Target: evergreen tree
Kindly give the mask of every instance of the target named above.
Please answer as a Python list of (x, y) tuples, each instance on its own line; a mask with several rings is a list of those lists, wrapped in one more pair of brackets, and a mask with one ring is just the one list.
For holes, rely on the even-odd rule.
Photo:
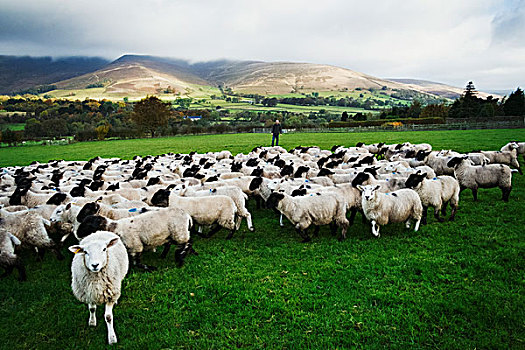
[(515, 92), (511, 93), (507, 100), (505, 101), (503, 106), (504, 112), (506, 116), (521, 116), (525, 115), (525, 100), (524, 91), (518, 87)]

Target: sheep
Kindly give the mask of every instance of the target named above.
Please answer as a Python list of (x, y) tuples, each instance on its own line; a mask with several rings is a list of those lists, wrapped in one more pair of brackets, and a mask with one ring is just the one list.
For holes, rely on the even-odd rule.
[(447, 163), (453, 157), (445, 156), (438, 156), (438, 153), (442, 153), (440, 152), (433, 151), (426, 156), (425, 163), (435, 171), (436, 175), (454, 175), (454, 169), (448, 166)]
[[(5, 229), (0, 227), (0, 266), (5, 269), (5, 273), (0, 276), (0, 278), (4, 278), (11, 274), (14, 268), (17, 268), (19, 274), (18, 281), (23, 281), (27, 280), (25, 268), (21, 260), (15, 253), (15, 247), (21, 244), (20, 240), (15, 236), (10, 233)], [(0, 226), (2, 225), (2, 220), (0, 217)]]
[(153, 249), (159, 246), (164, 245), (166, 249), (163, 253), (163, 257), (167, 254), (168, 248), (172, 243), (178, 244), (180, 248), (176, 251), (175, 258), (178, 265), (182, 266), (185, 258), (188, 252), (192, 251), (189, 230), (192, 225), (192, 219), (187, 212), (179, 208), (160, 208), (157, 211), (147, 212), (135, 217), (126, 218), (118, 220), (114, 220), (108, 219), (102, 216), (94, 215), (86, 217), (79, 226), (77, 231), (78, 237), (82, 238), (96, 231), (108, 231), (116, 233), (122, 240), (127, 249), (132, 261), (133, 265), (146, 271), (152, 271), (156, 269), (155, 267), (146, 265), (141, 263), (141, 258), (142, 252), (146, 249)]
[(351, 183), (352, 186), (357, 188), (358, 185), (379, 185), (382, 192), (389, 192), (401, 189), (405, 187), (405, 183), (406, 177), (389, 177), (383, 180), (378, 180), (373, 177), (370, 173), (365, 172), (361, 172), (356, 175), (354, 179)]
[(524, 161), (525, 159), (525, 142), (523, 142), (511, 141), (501, 148), (500, 151), (511, 151), (514, 147), (515, 149), (514, 145), (518, 146), (517, 149), (517, 153), (523, 155)]
[(81, 302), (87, 304), (90, 313), (88, 326), (96, 326), (96, 309), (97, 305), (105, 304), (105, 310), (104, 317), (107, 328), (108, 344), (118, 343), (113, 324), (113, 307), (117, 302), (121, 294), (122, 281), (128, 272), (129, 262), (125, 246), (116, 234), (105, 231), (101, 231), (92, 234), (81, 241), (79, 245), (70, 246), (69, 250), (75, 254), (71, 266), (72, 280), (71, 285), (74, 296)]
[[(248, 229), (253, 232), (254, 230), (252, 219), (250, 212), (246, 209), (246, 201), (248, 197), (242, 190), (237, 187), (233, 186), (223, 186), (208, 190), (199, 190), (195, 187), (188, 187), (184, 185), (180, 185), (179, 187), (174, 189), (177, 192), (182, 196), (198, 197), (214, 195), (223, 195), (227, 196), (231, 198), (235, 204), (237, 209), (237, 213), (240, 221), (243, 217), (246, 218)], [(237, 228), (240, 224), (236, 224)]]
[(100, 215), (110, 219), (117, 220), (130, 217), (136, 216), (140, 214), (148, 211), (148, 209), (143, 207), (141, 208), (134, 208), (126, 209), (114, 208), (103, 203), (89, 202), (84, 205), (77, 215), (77, 221), (82, 222), (84, 218), (90, 215)]
[(454, 168), (454, 174), (460, 185), (460, 191), (461, 191), (467, 188), (472, 190), (474, 201), (478, 201), (477, 193), (479, 188), (488, 188), (499, 187), (502, 192), (502, 200), (506, 202), (509, 200), (509, 196), (512, 189), (512, 171), (507, 165), (499, 164), (491, 164), (483, 166), (473, 166), (467, 155), (460, 157), (455, 157), (450, 160), (447, 165)]
[(73, 233), (76, 239), (80, 242), (80, 238), (77, 235), (77, 229), (81, 222), (77, 220), (78, 214), (83, 207), (72, 203), (69, 203), (65, 205), (60, 205), (56, 207), (53, 213), (50, 218), (51, 226), (54, 227), (58, 226), (60, 230), (65, 231), (65, 232), (60, 240), (61, 244)]
[(420, 222), (422, 217), (423, 207), (419, 196), (414, 190), (408, 189), (401, 189), (397, 191), (386, 193), (379, 192), (380, 185), (370, 185), (364, 186), (358, 185), (357, 187), (362, 193), (362, 205), (363, 211), (366, 217), (372, 223), (372, 235), (379, 237), (380, 226), (390, 223), (402, 222), (406, 222), (406, 227), (409, 228), (411, 218), (416, 220), (414, 231), (418, 231)]
[(349, 223), (346, 217), (347, 206), (345, 200), (339, 194), (333, 193), (325, 193), (313, 194), (302, 197), (293, 197), (285, 193), (275, 192), (269, 196), (267, 203), (268, 208), (274, 208), (286, 216), (295, 227), (300, 236), (303, 238), (303, 242), (309, 242), (311, 239), (306, 231), (312, 224), (317, 226), (314, 235), (318, 232), (319, 226), (330, 224), (333, 233), (335, 233), (336, 226), (331, 225), (334, 222), (343, 229), (340, 239), (346, 238), (346, 233)]
[(234, 202), (230, 197), (221, 195), (210, 197), (201, 197), (197, 198), (187, 197), (182, 197), (175, 193), (168, 190), (160, 190), (152, 197), (152, 204), (153, 206), (182, 208), (191, 216), (194, 222), (202, 226), (214, 225), (207, 236), (210, 237), (220, 230), (221, 226), (230, 231), (226, 239), (231, 239), (238, 228), (239, 223), (236, 219), (237, 215), (237, 208)]
[(448, 203), (450, 203), (452, 210), (449, 221), (453, 221), (458, 207), (460, 187), (458, 181), (453, 177), (444, 175), (428, 180), (425, 173), (421, 174), (411, 174), (407, 179), (405, 184), (407, 188), (414, 189), (420, 197), (423, 207), (423, 213), (422, 224), (427, 225), (427, 210), (430, 205), (434, 208), (434, 216), (439, 222), (443, 222), (445, 220), (439, 216), (440, 209), (445, 216), (446, 212), (446, 207)]
[(504, 164), (515, 167), (522, 176), (523, 173), (520, 167), (517, 156), (517, 149), (519, 145), (515, 144), (510, 146), (511, 151), (481, 151), (480, 153), (489, 159), (490, 163), (492, 164), (496, 163), (500, 164)]
[(31, 211), (9, 212), (0, 208), (0, 217), (2, 220), (0, 228), (4, 228), (19, 239), (23, 245), (34, 247), (39, 249), (39, 256), (42, 260), (45, 248), (52, 250), (56, 255), (58, 260), (62, 260), (63, 256), (58, 248), (58, 246), (49, 236), (44, 225), (50, 226), (49, 221), (43, 219), (41, 215), (35, 212)]

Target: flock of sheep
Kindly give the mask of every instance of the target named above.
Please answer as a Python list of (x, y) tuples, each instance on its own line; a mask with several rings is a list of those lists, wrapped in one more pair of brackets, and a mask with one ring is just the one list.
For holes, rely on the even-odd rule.
[(476, 201), (478, 188), (500, 187), (503, 201), (508, 201), (512, 186), (512, 172), (520, 171), (518, 155), (525, 154), (525, 142), (510, 142), (499, 151), (484, 151), (462, 154), (449, 150), (433, 151), (429, 144), (358, 144), (354, 147), (335, 146), (330, 150), (323, 150), (318, 147), (297, 147), (289, 151), (279, 147), (256, 147), (248, 154), (232, 155), (229, 151), (201, 154), (165, 154), (157, 156), (135, 157), (131, 160), (93, 158), (87, 162), (54, 160), (44, 164), (33, 162), (30, 166), (2, 168), (0, 178), (0, 265), (8, 276), (16, 267), (21, 281), (27, 279), (23, 262), (16, 254), (16, 246), (34, 248), (40, 259), (46, 250), (51, 250), (62, 260), (60, 248), (71, 234), (79, 243), (68, 248), (75, 255), (72, 264), (72, 287), (74, 295), (90, 309), (89, 325), (96, 326), (96, 305), (104, 304), (109, 344), (118, 342), (113, 327), (112, 308), (120, 296), (121, 284), (129, 265), (149, 271), (156, 269), (141, 262), (142, 252), (164, 246), (161, 256), (166, 257), (172, 244), (176, 245), (175, 260), (181, 266), (188, 254), (197, 254), (192, 246), (192, 235), (211, 236), (222, 228), (228, 230), (230, 239), (245, 218), (249, 230), (254, 230), (251, 214), (245, 205), (249, 197), (280, 214), (280, 226), (284, 216), (291, 222), (304, 242), (311, 240), (308, 230), (312, 225), (316, 235), (321, 225), (329, 225), (334, 234), (341, 228), (340, 240), (344, 238), (358, 211), (371, 222), (373, 235), (379, 236), (380, 226), (396, 222), (405, 222), (408, 228), (413, 220), (415, 230), (427, 222), (427, 209), (432, 206), (436, 221), (442, 221), (448, 204), (451, 208), (449, 220), (454, 220), (461, 190), (470, 188)]

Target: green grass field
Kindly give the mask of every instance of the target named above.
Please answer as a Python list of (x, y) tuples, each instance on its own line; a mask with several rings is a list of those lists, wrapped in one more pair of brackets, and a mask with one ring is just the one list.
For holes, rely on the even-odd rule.
[[(504, 349), (525, 347), (525, 314), (524, 273), (525, 261), (524, 218), (525, 177), (513, 174), (513, 189), (508, 204), (500, 201), (501, 193), (498, 189), (480, 189), (479, 202), (474, 202), (469, 191), (462, 193), (455, 222), (437, 223), (429, 214), (429, 224), (416, 233), (396, 224), (383, 227), (380, 239), (372, 238), (369, 224), (362, 224), (359, 213), (344, 242), (338, 242), (325, 227), (311, 243), (302, 244), (290, 223), (280, 229), (275, 213), (249, 205), (257, 231), (249, 233), (244, 222), (233, 240), (225, 240), (226, 232), (221, 231), (211, 239), (194, 238), (194, 248), (200, 255), (188, 257), (184, 267), (176, 269), (172, 250), (167, 260), (159, 259), (159, 252), (145, 253), (144, 262), (158, 267), (159, 271), (148, 273), (132, 270), (124, 281), (122, 296), (114, 310), (115, 328), (119, 341), (117, 348), (147, 349), (218, 349), (231, 348), (310, 349), (363, 348)], [(50, 253), (39, 263), (30, 251), (21, 253), (28, 269), (28, 281), (20, 284), (13, 275), (0, 281), (0, 348), (75, 349), (106, 349), (106, 329), (102, 318), (103, 308), (98, 309), (98, 327), (87, 327), (88, 309), (73, 297), (70, 286), (71, 254), (64, 249), (67, 259), (59, 262)], [(247, 153), (255, 145), (268, 144), (272, 138), (267, 134), (241, 134), (82, 143), (64, 146), (35, 146), (0, 149), (0, 166), (29, 164), (32, 160), (65, 159), (87, 159), (96, 155), (128, 158), (137, 155), (177, 152), (227, 150)], [(353, 145), (357, 142), (429, 142), (436, 148), (452, 148), (463, 152), (476, 148), (498, 149), (510, 139), (525, 139), (525, 130), (491, 130), (344, 134), (282, 134), (282, 144), (286, 149), (299, 145), (318, 145), (326, 149), (335, 144)]]

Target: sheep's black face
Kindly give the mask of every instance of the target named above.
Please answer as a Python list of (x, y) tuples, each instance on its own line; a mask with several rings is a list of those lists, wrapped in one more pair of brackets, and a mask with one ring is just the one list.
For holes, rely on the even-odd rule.
[(215, 163), (216, 162), (207, 162), (203, 167), (204, 169), (208, 169), (212, 167)]
[(99, 190), (104, 184), (104, 181), (100, 180), (91, 182), (89, 188), (90, 190), (95, 191)]
[(60, 205), (67, 197), (68, 196), (64, 193), (57, 193), (47, 200), (46, 204), (55, 205)]
[(281, 193), (273, 192), (269, 197), (266, 203), (266, 207), (270, 209), (277, 208), (278, 204), (284, 197), (285, 196)]
[(274, 162), (274, 165), (282, 169), (286, 164), (285, 160), (279, 159)]
[(294, 171), (294, 169), (292, 165), (286, 165), (281, 168), (280, 175), (282, 177), (292, 175)]
[(322, 168), (318, 173), (317, 176), (324, 176), (333, 175), (334, 173), (334, 172), (326, 168)]
[(237, 172), (241, 170), (243, 165), (241, 164), (243, 163), (240, 163), (232, 162), (231, 169), (232, 172)]
[(300, 189), (296, 189), (292, 191), (291, 196), (294, 197), (301, 196), (305, 196), (307, 194), (307, 190), (304, 188)]
[(357, 174), (355, 178), (353, 179), (352, 184), (353, 187), (357, 187), (358, 185), (362, 185), (364, 182), (368, 180), (370, 176), (368, 173), (362, 172), (358, 174)]
[(294, 175), (295, 178), (298, 178), (302, 176), (302, 174), (308, 172), (309, 168), (305, 166), (300, 166), (296, 171)]
[(151, 200), (151, 202), (153, 206), (164, 207), (168, 207), (169, 205), (169, 198), (171, 191), (169, 190), (163, 189), (159, 189), (153, 196)]
[(86, 217), (97, 214), (100, 208), (100, 205), (94, 202), (89, 202), (91, 203), (86, 203), (83, 207), (78, 213), (76, 218), (78, 222), (83, 222)]
[(363, 165), (366, 164), (372, 164), (374, 160), (374, 157), (372, 156), (366, 156), (362, 158), (359, 162), (359, 164)]
[(250, 175), (253, 176), (262, 176), (263, 172), (263, 169), (261, 168), (258, 168), (254, 169)]
[(352, 157), (348, 159), (348, 162), (351, 163), (355, 162), (359, 159), (356, 155), (355, 157)]
[(447, 164), (448, 167), (453, 168), (460, 164), (464, 160), (460, 157), (455, 157), (451, 159)]
[(377, 144), (377, 148), (379, 148), (379, 149), (383, 147), (385, 144), (386, 143), (382, 142)]
[(380, 168), (378, 167), (370, 167), (366, 168), (363, 172), (371, 174), (372, 176), (376, 176), (378, 175), (377, 170)]
[(249, 189), (250, 191), (254, 191), (255, 189), (259, 188), (263, 181), (262, 177), (257, 177), (253, 179), (252, 179), (249, 185)]
[(114, 191), (119, 189), (120, 187), (120, 183), (117, 183), (109, 185), (107, 189), (105, 190), (110, 191)]
[(259, 155), (259, 158), (265, 158), (268, 153), (268, 151), (264, 150), (266, 151), (262, 151)]
[(82, 186), (78, 186), (73, 188), (70, 192), (70, 195), (73, 197), (83, 197), (85, 194), (85, 188), (82, 184)]
[(208, 159), (206, 158), (201, 158), (199, 161), (199, 165), (201, 165), (201, 166), (205, 164), (206, 163)]
[(247, 161), (246, 165), (250, 167), (254, 167), (258, 165), (258, 159), (256, 158), (251, 158)]
[(194, 178), (201, 180), (205, 178), (205, 175), (198, 173), (194, 175)]
[(251, 152), (256, 152), (259, 148), (260, 150), (261, 146), (257, 146), (253, 148)]
[(408, 188), (416, 188), (423, 180), (426, 176), (426, 174), (422, 175), (416, 174), (410, 174), (408, 178), (405, 183), (405, 186)]
[(426, 152), (421, 150), (416, 154), (415, 159), (418, 161), (424, 161), (425, 159), (431, 152)]
[(332, 145), (331, 152), (333, 152), (338, 148), (342, 146), (339, 145), (334, 145), (333, 147)]
[(216, 174), (215, 176), (209, 177), (209, 178), (204, 181), (206, 182), (214, 182), (218, 181), (218, 177)]
[(365, 145), (363, 142), (358, 142), (355, 147), (361, 147)]
[(101, 216), (92, 215), (85, 218), (83, 222), (79, 226), (77, 231), (77, 235), (79, 238), (83, 238), (95, 232), (103, 230), (107, 230), (107, 223), (108, 223), (107, 219)]
[(329, 158), (326, 157), (324, 158), (319, 159), (319, 161), (317, 161), (317, 164), (320, 168), (324, 166), (324, 165), (328, 160)]
[(403, 146), (403, 144), (398, 144), (393, 148), (396, 150), (398, 150), (402, 148)]
[(416, 154), (415, 150), (410, 150), (406, 152), (405, 155), (406, 158), (414, 158)]
[(79, 184), (79, 186), (85, 186), (90, 184), (91, 182), (91, 180), (89, 179), (82, 179)]
[(146, 186), (156, 185), (156, 184), (160, 183), (160, 178), (158, 177), (153, 177), (149, 179)]
[(10, 197), (9, 202), (10, 205), (21, 205), (21, 199), (22, 195), (21, 191), (17, 188)]

